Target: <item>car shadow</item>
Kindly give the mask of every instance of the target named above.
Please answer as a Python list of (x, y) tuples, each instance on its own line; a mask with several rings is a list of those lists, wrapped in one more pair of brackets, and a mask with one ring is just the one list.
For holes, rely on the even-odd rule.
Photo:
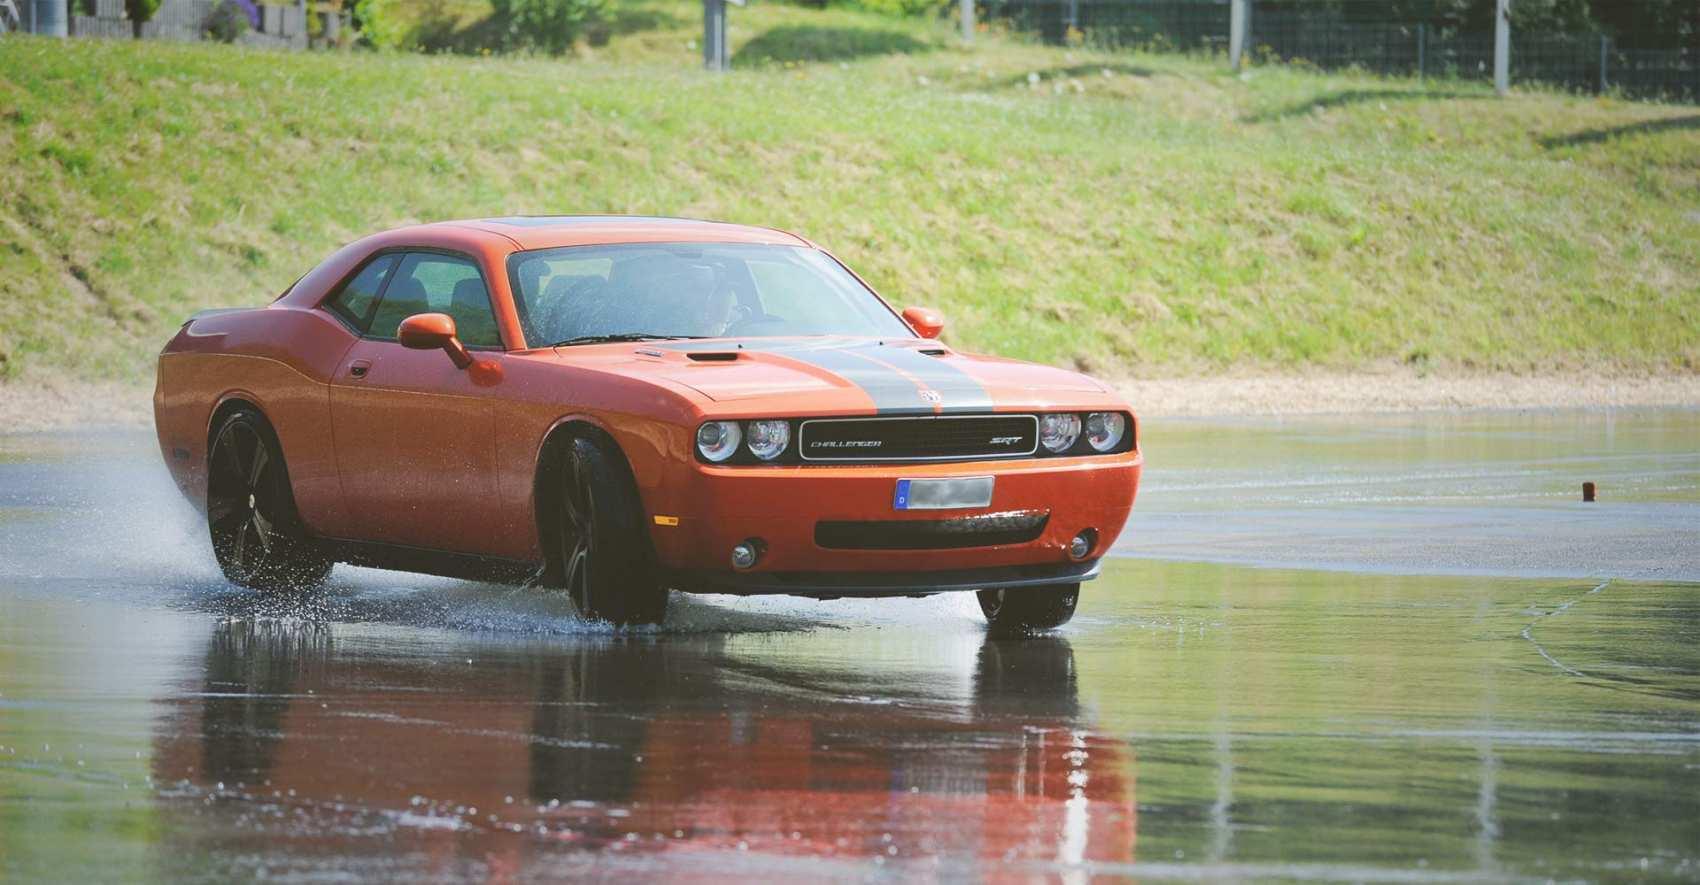
[(932, 44), (918, 39), (902, 31), (872, 28), (787, 25), (769, 29), (743, 45), (733, 56), (734, 65), (758, 66), (775, 64), (840, 61), (872, 56), (929, 52), (937, 48)]

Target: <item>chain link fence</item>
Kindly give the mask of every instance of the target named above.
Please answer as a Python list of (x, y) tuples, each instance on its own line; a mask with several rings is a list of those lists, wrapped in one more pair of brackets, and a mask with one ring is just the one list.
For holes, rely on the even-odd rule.
[(1194, 0), (1169, 0), (1165, 2), (1083, 2), (1079, 0), (1013, 0), (1007, 3), (995, 2), (989, 8), (994, 19), (1004, 19), (1017, 31), (1034, 34), (1045, 42), (1060, 44), (1070, 40), (1085, 40), (1097, 49), (1147, 49), (1173, 51), (1226, 50), (1229, 24), (1229, 8), (1226, 2), (1198, 2)]
[[(1493, 67), (1492, 0), (1252, 0), (1248, 48), (1253, 59), (1311, 65), (1323, 69), (1357, 68), (1382, 74), (1491, 80)], [(1616, 93), (1638, 98), (1700, 101), (1700, 0), (1591, 0), (1570, 5), (1571, 15), (1518, 18), (1514, 7), (1510, 62), (1512, 80), (1586, 92)], [(1231, 10), (1228, 0), (988, 0), (987, 17), (1049, 43), (1075, 43), (1096, 48), (1215, 52), (1227, 50)]]

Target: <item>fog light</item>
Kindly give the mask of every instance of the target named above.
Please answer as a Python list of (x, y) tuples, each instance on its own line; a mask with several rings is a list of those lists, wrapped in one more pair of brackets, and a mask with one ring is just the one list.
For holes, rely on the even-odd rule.
[(749, 568), (756, 564), (761, 552), (761, 543), (755, 539), (749, 539), (739, 543), (732, 548), (731, 561), (733, 567), (740, 570)]
[(1071, 539), (1067, 551), (1070, 558), (1076, 560), (1082, 560), (1092, 552), (1095, 546), (1097, 534), (1095, 530), (1089, 528), (1079, 533)]

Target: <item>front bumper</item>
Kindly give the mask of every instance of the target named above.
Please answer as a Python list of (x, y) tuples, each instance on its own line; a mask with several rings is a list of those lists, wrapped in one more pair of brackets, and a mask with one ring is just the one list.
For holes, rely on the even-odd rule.
[[(1109, 456), (942, 463), (764, 467), (720, 467), (695, 463), (645, 495), (646, 517), (660, 564), (689, 584), (727, 588), (719, 592), (892, 595), (903, 589), (984, 589), (991, 575), (962, 577), (959, 572), (1045, 566), (1064, 570), (1034, 580), (1039, 584), (1085, 580), (1073, 571), (1085, 566), (1067, 556), (1068, 541), (1085, 529), (1097, 530), (1097, 543), (1086, 559), (1095, 561), (1120, 535), (1135, 499), (1142, 463), (1139, 451)], [(942, 549), (830, 549), (817, 544), (816, 527), (819, 522), (922, 521), (1017, 511), (1049, 514), (1042, 532), (1025, 542)], [(987, 507), (943, 510), (895, 510), (893, 498), (898, 479), (995, 476), (992, 501)], [(730, 550), (745, 539), (758, 539), (764, 552), (753, 569), (733, 571)]]
[(679, 571), (670, 575), (672, 586), (691, 592), (743, 595), (781, 594), (821, 598), (915, 596), (941, 592), (1001, 589), (1084, 582), (1097, 578), (1101, 570), (1098, 560), (1080, 562), (914, 572), (775, 572)]

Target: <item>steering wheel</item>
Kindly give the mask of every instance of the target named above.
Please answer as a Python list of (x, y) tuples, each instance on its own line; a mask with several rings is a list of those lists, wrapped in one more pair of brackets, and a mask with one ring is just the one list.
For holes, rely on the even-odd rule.
[(782, 324), (786, 322), (782, 317), (770, 314), (758, 314), (749, 313), (747, 308), (740, 306), (740, 310), (746, 311), (746, 315), (729, 324), (723, 334), (727, 337), (736, 337), (749, 334), (750, 327), (757, 327), (770, 324)]

